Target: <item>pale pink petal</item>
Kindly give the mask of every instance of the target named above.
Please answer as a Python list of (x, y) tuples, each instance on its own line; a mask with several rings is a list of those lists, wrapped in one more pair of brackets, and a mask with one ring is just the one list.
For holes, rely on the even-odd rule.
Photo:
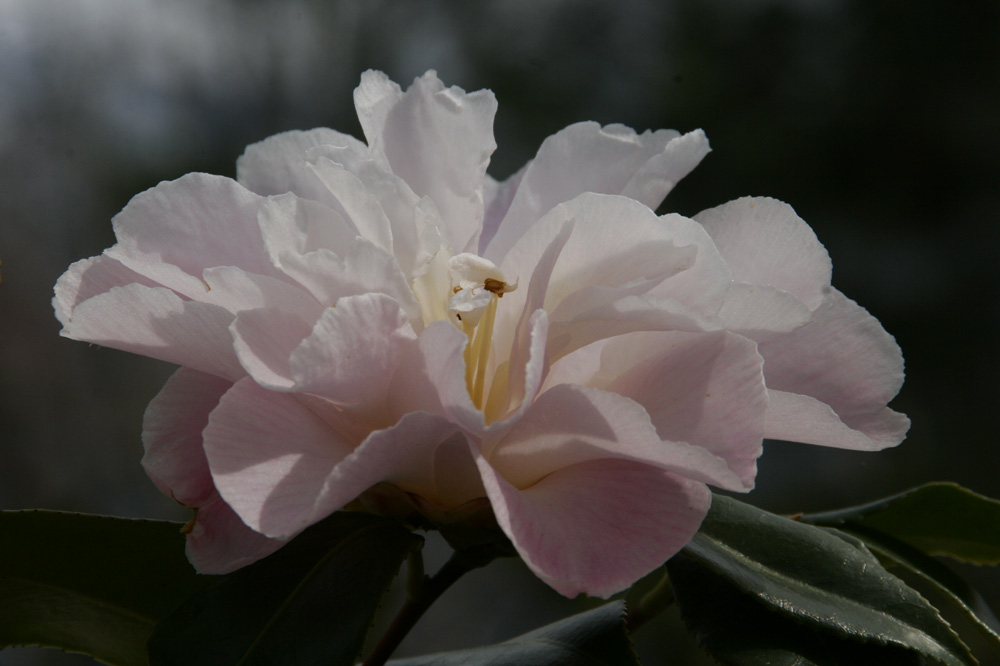
[(333, 468), (353, 450), (353, 446), (330, 424), (337, 416), (332, 406), (320, 415), (321, 404), (312, 409), (294, 394), (273, 392), (259, 386), (249, 377), (233, 386), (222, 398), (203, 433), (205, 451), (214, 482), (221, 496), (250, 528), (271, 537), (287, 537), (312, 524), (316, 500)]
[(548, 333), (548, 315), (543, 309), (537, 309), (526, 321), (523, 335), (519, 340), (507, 363), (506, 394), (499, 390), (499, 382), (495, 382), (490, 392), (485, 408), (487, 419), (492, 423), (483, 434), (504, 429), (509, 424), (515, 422), (529, 408), (539, 391), (548, 371), (548, 359), (546, 353)]
[[(811, 322), (792, 332), (761, 343), (758, 348), (765, 361), (764, 372), (769, 390), (806, 395), (828, 405), (843, 423), (873, 439), (879, 448), (899, 444), (909, 426), (908, 420), (885, 407), (896, 394), (903, 382), (903, 358), (896, 342), (867, 311), (835, 290), (831, 290), (822, 305), (817, 309)], [(855, 448), (853, 436), (848, 436), (842, 444), (835, 444), (827, 420), (817, 420), (815, 410), (803, 410), (802, 422), (796, 429), (797, 437), (805, 437), (808, 430), (814, 427), (818, 433), (805, 440), (822, 439), (825, 445)]]
[(134, 197), (112, 221), (118, 243), (105, 253), (133, 270), (196, 300), (206, 289), (200, 277), (205, 269), (218, 266), (237, 266), (248, 272), (279, 277), (267, 256), (257, 221), (258, 209), (263, 199), (230, 179), (206, 174), (193, 173), (170, 182), (164, 182)]
[[(697, 246), (685, 238), (683, 247), (674, 243), (670, 228), (645, 206), (624, 197), (608, 195), (583, 194), (569, 202), (557, 206), (534, 225), (507, 254), (501, 266), (502, 271), (509, 281), (522, 279), (533, 274), (542, 263), (544, 253), (570, 220), (574, 227), (550, 270), (544, 302), (554, 328), (550, 333), (550, 341), (555, 339), (555, 327), (565, 324), (576, 333), (579, 322), (600, 324), (603, 319), (613, 326), (620, 320), (635, 319), (639, 310), (646, 310), (648, 316), (659, 319), (661, 295), (649, 300), (641, 292), (654, 290), (659, 282), (690, 267), (697, 256)], [(505, 296), (502, 308), (498, 308), (498, 327), (514, 312), (519, 318), (528, 295), (520, 289)], [(574, 348), (597, 339), (588, 335), (585, 342), (574, 344)], [(698, 313), (684, 312), (685, 318), (698, 317)], [(623, 332), (637, 329), (631, 323)], [(558, 310), (565, 300), (566, 306), (562, 313)], [(560, 350), (556, 353), (568, 353), (572, 349)], [(559, 334), (568, 332), (561, 327)], [(679, 308), (671, 307), (675, 314)]]
[(547, 138), (532, 161), (528, 164), (505, 216), (484, 252), (484, 256), (498, 263), (531, 226), (552, 208), (583, 193), (624, 194), (652, 209), (656, 208), (676, 182), (696, 166), (708, 151), (708, 143), (700, 130), (680, 138), (677, 132), (666, 130), (638, 134), (623, 125), (601, 126), (591, 121), (572, 125)]
[(699, 481), (734, 490), (747, 490), (746, 484), (727, 466), (726, 461), (703, 448), (681, 441), (663, 441), (643, 407), (629, 398), (589, 387), (560, 384), (539, 395), (523, 416), (506, 431), (497, 443), (487, 442), (483, 450), (491, 465), (513, 485), (523, 489), (564, 467), (593, 460), (629, 460), (650, 465)]
[(267, 276), (254, 274), (232, 266), (224, 266), (205, 270), (203, 278), (209, 290), (198, 301), (222, 306), (234, 314), (247, 310), (275, 307), (294, 313), (307, 320), (314, 320), (324, 308), (306, 289), (282, 280)]
[[(529, 321), (536, 311), (543, 308), (547, 296), (554, 267), (573, 230), (574, 224), (573, 220), (568, 220), (554, 232), (532, 267), (526, 284), (517, 291), (506, 295), (504, 300), (498, 303), (496, 321), (494, 332), (494, 348), (499, 351), (500, 361), (523, 355), (529, 332)], [(513, 360), (515, 365), (522, 365), (523, 357)], [(521, 276), (516, 278), (520, 282)]]
[(383, 293), (395, 299), (414, 322), (421, 321), (421, 311), (406, 276), (401, 271), (393, 256), (364, 238), (357, 237), (341, 256), (323, 248), (303, 255), (286, 252), (279, 255), (279, 264), (283, 272), (304, 286), (323, 305), (334, 306), (340, 298), (368, 293)]
[(742, 481), (746, 489), (752, 488), (756, 474), (756, 461), (761, 452), (768, 398), (762, 371), (763, 362), (751, 340), (726, 332), (697, 334), (674, 332), (632, 333), (614, 338), (602, 347), (600, 368), (591, 385), (632, 399), (645, 408), (660, 438), (697, 445), (724, 459)]
[(672, 242), (679, 247), (693, 247), (697, 250), (692, 263), (661, 281), (650, 293), (654, 295), (672, 299), (695, 311), (708, 315), (716, 314), (722, 305), (732, 282), (732, 274), (726, 262), (717, 249), (714, 242), (702, 226), (690, 219), (674, 213), (659, 217), (661, 225), (665, 227)]
[(795, 297), (787, 292), (771, 287), (740, 282), (734, 282), (726, 294), (724, 303), (719, 311), (719, 316), (726, 329), (740, 334), (760, 342), (770, 339), (781, 334), (790, 332), (802, 326), (811, 319), (812, 313), (807, 306)]
[(287, 540), (269, 538), (249, 528), (216, 492), (206, 502), (199, 506), (186, 538), (186, 555), (198, 573), (215, 575), (229, 573), (252, 563), (269, 555), (285, 545)]
[(406, 315), (395, 300), (382, 294), (365, 294), (340, 299), (335, 308), (328, 308), (319, 318), (312, 331), (291, 354), (290, 367), (298, 391), (318, 395), (344, 408), (374, 418), (377, 414), (384, 418), (386, 395), (400, 359), (415, 348), (416, 335), (409, 323)]
[(416, 79), (405, 94), (382, 73), (367, 71), (355, 93), (356, 106), (372, 155), (381, 155), (392, 172), (406, 181), (415, 194), (433, 199), (448, 230), (449, 241), (456, 252), (476, 250), (483, 217), (482, 183), (490, 156), (496, 147), (493, 137), (492, 126), (497, 104), (492, 92), (485, 90), (468, 93), (456, 87), (446, 88), (432, 71)]
[(734, 279), (753, 284), (771, 286), (792, 294), (812, 309), (819, 306), (830, 283), (832, 267), (829, 256), (811, 229), (787, 204), (770, 198), (745, 197), (699, 213), (694, 219), (705, 227), (731, 268)]
[(222, 396), (232, 385), (231, 381), (186, 368), (180, 368), (174, 373), (148, 406), (144, 414), (142, 438), (145, 452), (142, 462), (144, 469), (160, 490), (185, 505), (197, 505), (209, 498), (215, 491), (202, 445), (202, 432), (207, 425), (210, 412), (216, 407)]
[(293, 352), (312, 331), (317, 317), (305, 318), (301, 315), (278, 307), (270, 307), (240, 312), (230, 328), (233, 339), (233, 345), (240, 363), (246, 372), (260, 385), (274, 390), (287, 391), (294, 389), (295, 382), (289, 360)]
[(280, 257), (286, 253), (302, 255), (321, 249), (329, 250), (339, 254), (345, 251), (360, 233), (353, 223), (340, 213), (325, 205), (289, 194), (268, 197), (262, 204), (258, 214), (258, 221), (266, 251), (272, 263), (280, 269)]
[(234, 316), (224, 308), (209, 304), (183, 300), (170, 290), (162, 287), (152, 288), (137, 283), (113, 288), (78, 305), (73, 312), (71, 319), (61, 332), (63, 336), (162, 360), (235, 381), (245, 374), (235, 354), (228, 328)]
[(425, 204), (402, 179), (381, 166), (366, 153), (361, 154), (353, 150), (329, 146), (309, 150), (307, 156), (313, 163), (322, 157), (342, 166), (362, 183), (365, 189), (380, 205), (391, 227), (392, 250), (405, 275), (414, 275), (420, 260), (420, 220)]
[(885, 407), (863, 418), (847, 418), (848, 424), (828, 405), (810, 396), (770, 390), (765, 431), (765, 436), (770, 439), (784, 440), (852, 450), (871, 451), (879, 450), (896, 445), (901, 441), (909, 427), (909, 419)]
[(390, 222), (377, 197), (368, 191), (365, 185), (356, 175), (349, 172), (343, 165), (335, 163), (326, 157), (320, 157), (310, 164), (318, 178), (330, 190), (333, 200), (329, 205), (345, 216), (358, 230), (359, 234), (390, 254), (393, 252), (393, 237)]
[(74, 262), (59, 279), (55, 287), (55, 293), (52, 302), (57, 319), (65, 326), (71, 319), (73, 310), (78, 304), (94, 296), (105, 293), (113, 287), (136, 283), (152, 287), (160, 285), (128, 268), (116, 260), (100, 254), (99, 256)]
[(484, 215), (483, 228), (479, 238), (478, 254), (485, 257), (486, 249), (492, 240), (508, 211), (522, 179), (531, 163), (529, 160), (522, 168), (502, 182), (498, 182), (487, 173), (483, 183)]
[(221, 397), (233, 385), (229, 381), (182, 367), (175, 372), (147, 408), (143, 423), (143, 442), (145, 453), (142, 463), (147, 473), (161, 491), (185, 505), (196, 509), (195, 517), (187, 528), (186, 551), (189, 559), (200, 573), (209, 574), (227, 573), (259, 559), (278, 549), (285, 542), (270, 539), (249, 529), (222, 500), (214, 486), (203, 448), (202, 433), (208, 422), (209, 413), (216, 407)]
[[(655, 210), (679, 181), (692, 171), (710, 151), (709, 143), (703, 131), (698, 129), (670, 139), (661, 152), (650, 159), (635, 173), (621, 192), (622, 195), (638, 200)], [(640, 138), (655, 137), (663, 130), (651, 134), (647, 131), (642, 134)]]
[(551, 315), (549, 355), (553, 362), (579, 348), (603, 339), (638, 331), (678, 331), (697, 332), (717, 330), (721, 328), (721, 321), (716, 317), (706, 317), (669, 298), (660, 298), (649, 295), (631, 295), (619, 292), (617, 300), (609, 300), (600, 288), (587, 290), (595, 295), (595, 305), (571, 319), (556, 318), (561, 314), (558, 310)]
[(581, 593), (605, 598), (623, 589), (661, 565), (687, 544), (698, 530), (711, 502), (711, 494), (704, 484), (643, 464), (625, 460), (593, 460), (560, 469), (531, 486), (519, 490), (508, 482), (481, 457), (477, 461), (498, 522), (530, 569), (561, 594), (571, 598)]
[(448, 322), (440, 321), (431, 324), (419, 334), (416, 350), (403, 359), (391, 384), (388, 399), (390, 413), (399, 417), (409, 412), (422, 411), (444, 415), (454, 422), (462, 424), (471, 432), (482, 432), (485, 427), (484, 414), (475, 407), (469, 394), (465, 378), (466, 367), (463, 352), (468, 341), (468, 337)]
[[(452, 508), (483, 494), (476, 469), (472, 464), (467, 439), (458, 426), (441, 416), (412, 411), (392, 427), (371, 433), (364, 442), (330, 471), (316, 497), (311, 520), (318, 520), (348, 503), (379, 482), (388, 481), (405, 492), (411, 492), (442, 508)], [(455, 473), (461, 474), (460, 478), (452, 477)]]
[(353, 137), (327, 128), (318, 128), (307, 131), (291, 131), (278, 134), (248, 146), (237, 162), (237, 180), (246, 188), (258, 194), (267, 196), (292, 192), (300, 197), (323, 202), (330, 195), (311, 171), (305, 157), (307, 150), (318, 146), (329, 145), (351, 148), (359, 152), (367, 153), (367, 146)]

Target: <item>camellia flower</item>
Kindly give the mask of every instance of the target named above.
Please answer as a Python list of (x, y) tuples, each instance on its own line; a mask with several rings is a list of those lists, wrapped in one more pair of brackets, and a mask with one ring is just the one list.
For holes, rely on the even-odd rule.
[(866, 311), (831, 288), (828, 253), (788, 205), (769, 199), (740, 199), (690, 218), (653, 212), (668, 193), (710, 150), (702, 132), (636, 132), (619, 125), (575, 124), (545, 140), (534, 159), (504, 183), (487, 176), (496, 103), (491, 92), (447, 88), (429, 71), (404, 92), (381, 73), (366, 72), (354, 96), (367, 144), (329, 129), (283, 133), (249, 147), (238, 163), (238, 179), (193, 173), (140, 194), (113, 220), (118, 244), (71, 267), (57, 284), (54, 305), (65, 336), (162, 359), (181, 366), (146, 410), (144, 467), (162, 491), (198, 510), (188, 532), (188, 556), (202, 573), (230, 572), (273, 551), (307, 526), (359, 499), (376, 508), (388, 487), (434, 524), (460, 521), (488, 502), (497, 523), (532, 571), (563, 594), (611, 595), (663, 563), (693, 537), (711, 502), (707, 484), (739, 492), (752, 488), (763, 437), (874, 451), (901, 442), (909, 421), (886, 407), (902, 383), (902, 357), (895, 342)]

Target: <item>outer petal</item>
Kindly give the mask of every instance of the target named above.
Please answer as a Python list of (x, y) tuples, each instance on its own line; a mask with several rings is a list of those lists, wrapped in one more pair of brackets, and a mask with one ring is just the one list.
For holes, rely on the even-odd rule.
[(595, 460), (563, 468), (522, 491), (510, 484), (479, 455), (477, 461), (498, 522), (530, 569), (561, 594), (571, 597), (584, 593), (605, 598), (623, 589), (667, 560), (683, 547), (697, 531), (710, 505), (711, 495), (706, 485), (643, 464), (622, 460)]
[(726, 332), (692, 334), (673, 332), (631, 334), (612, 339), (602, 350), (600, 370), (591, 385), (631, 398), (645, 408), (662, 439), (695, 444), (724, 459), (732, 470), (739, 475), (746, 489), (752, 488), (756, 473), (756, 461), (761, 452), (768, 398), (762, 369), (763, 361), (751, 340)]
[(327, 309), (316, 323), (311, 333), (291, 354), (290, 367), (298, 391), (318, 395), (342, 407), (377, 420), (385, 419), (386, 397), (390, 383), (401, 358), (415, 348), (416, 335), (408, 322), (406, 315), (395, 300), (382, 294), (365, 294), (340, 299), (336, 307)]
[(789, 293), (772, 287), (751, 284), (743, 282), (733, 282), (726, 294), (724, 302), (718, 314), (726, 329), (743, 335), (759, 342), (765, 341), (783, 333), (787, 333), (800, 327), (811, 319), (812, 313), (806, 305)]
[(355, 93), (357, 111), (373, 156), (381, 156), (391, 171), (402, 178), (418, 196), (428, 196), (433, 199), (449, 232), (449, 240), (456, 251), (476, 252), (483, 216), (482, 184), (489, 158), (496, 147), (493, 137), (492, 126), (497, 104), (492, 92), (483, 90), (467, 94), (458, 87), (445, 88), (432, 70), (415, 81), (405, 94), (381, 72), (367, 71)]
[(128, 267), (193, 299), (197, 299), (206, 291), (201, 276), (205, 269), (218, 266), (237, 266), (248, 272), (281, 277), (267, 257), (257, 222), (257, 213), (262, 199), (229, 178), (195, 173), (159, 185), (136, 196), (113, 220), (118, 244), (106, 251), (106, 255), (120, 261)]
[(55, 293), (52, 303), (57, 318), (65, 327), (72, 318), (73, 311), (76, 306), (92, 297), (105, 293), (113, 287), (136, 283), (151, 287), (160, 286), (156, 282), (145, 277), (126, 267), (116, 260), (102, 255), (75, 262), (60, 278), (55, 287)]
[(269, 538), (247, 527), (229, 505), (224, 502), (217, 492), (198, 507), (197, 514), (187, 533), (186, 556), (198, 572), (204, 574), (226, 574), (250, 564), (269, 555), (283, 546), (287, 540)]
[(246, 188), (258, 194), (267, 196), (291, 192), (303, 198), (318, 201), (326, 201), (329, 196), (328, 192), (311, 171), (305, 157), (307, 150), (318, 146), (329, 145), (350, 148), (360, 153), (368, 153), (365, 145), (353, 137), (330, 129), (320, 128), (307, 131), (291, 131), (275, 135), (247, 147), (237, 162), (237, 180)]
[(356, 498), (376, 483), (388, 481), (406, 492), (412, 492), (427, 501), (444, 509), (452, 508), (484, 494), (475, 466), (471, 462), (467, 440), (457, 425), (440, 416), (413, 411), (392, 427), (371, 433), (362, 444), (331, 471), (317, 496), (311, 520), (318, 520)]
[[(783, 438), (794, 435), (796, 440), (838, 447), (877, 449), (899, 444), (909, 427), (909, 419), (886, 408), (886, 404), (896, 395), (903, 382), (903, 358), (896, 342), (868, 312), (833, 289), (808, 324), (792, 332), (759, 344), (759, 351), (765, 360), (764, 369), (768, 389), (808, 396), (828, 406), (842, 424), (830, 420), (832, 413), (821, 419), (816, 405), (798, 401), (802, 416), (794, 426), (795, 416), (785, 409), (791, 402), (781, 399), (769, 415), (768, 437)], [(839, 439), (831, 435), (842, 431), (843, 424), (872, 440), (868, 446), (859, 444), (855, 434)]]
[(321, 414), (308, 407), (297, 395), (268, 391), (247, 378), (233, 386), (222, 398), (218, 406), (212, 413), (204, 433), (204, 448), (215, 484), (223, 498), (251, 529), (273, 537), (287, 537), (300, 531), (313, 522), (316, 499), (332, 469), (353, 450), (353, 445), (330, 424), (337, 417), (332, 407)]
[(275, 307), (269, 307), (240, 312), (230, 328), (236, 353), (243, 368), (260, 385), (273, 390), (290, 391), (295, 385), (290, 363), (292, 353), (312, 331), (316, 318), (305, 318), (299, 314)]
[(78, 305), (72, 313), (72, 318), (61, 332), (63, 336), (151, 357), (195, 369), (234, 381), (245, 374), (234, 352), (228, 328), (233, 319), (233, 314), (220, 306), (183, 300), (169, 289), (147, 287), (137, 283), (115, 288)]
[(142, 463), (148, 474), (161, 491), (185, 505), (195, 507), (197, 512), (187, 534), (186, 547), (188, 558), (199, 572), (209, 574), (227, 573), (259, 559), (278, 549), (285, 542), (267, 538), (247, 527), (222, 500), (214, 486), (202, 445), (202, 432), (208, 422), (209, 413), (216, 407), (220, 398), (231, 387), (231, 382), (182, 367), (168, 381), (146, 410), (143, 427), (143, 441), (145, 452)]
[(683, 442), (663, 441), (657, 433), (644, 409), (634, 401), (616, 394), (582, 386), (564, 384), (553, 387), (539, 396), (523, 416), (492, 446), (484, 445), (483, 452), (493, 468), (514, 486), (524, 489), (538, 482), (546, 476), (565, 467), (594, 460), (628, 460), (649, 465), (699, 481), (734, 490), (746, 490), (744, 484), (722, 459), (704, 448)]
[(572, 125), (546, 139), (520, 179), (513, 201), (483, 254), (497, 264), (534, 223), (555, 206), (586, 192), (625, 195), (655, 209), (678, 180), (692, 170), (708, 152), (708, 142), (700, 130), (681, 137), (674, 131), (663, 130), (638, 134), (623, 125), (600, 126), (592, 121)]
[(869, 451), (878, 450), (893, 446), (899, 443), (909, 427), (909, 420), (903, 415), (886, 408), (875, 411), (862, 418), (857, 416), (842, 419), (831, 407), (810, 396), (770, 390), (765, 435), (771, 439), (808, 443), (845, 449)]
[(819, 242), (811, 228), (785, 203), (769, 198), (745, 197), (699, 213), (694, 218), (705, 227), (731, 268), (734, 279), (753, 284), (771, 286), (794, 295), (812, 310), (819, 306), (830, 283), (832, 266), (828, 253)]

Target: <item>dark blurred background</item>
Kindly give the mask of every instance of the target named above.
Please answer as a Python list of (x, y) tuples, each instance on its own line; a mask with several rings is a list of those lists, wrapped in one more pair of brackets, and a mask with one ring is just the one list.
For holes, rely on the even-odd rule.
[[(163, 363), (62, 339), (49, 303), (53, 283), (72, 261), (99, 253), (114, 242), (110, 221), (134, 193), (194, 170), (233, 176), (243, 146), (280, 131), (328, 126), (360, 136), (351, 93), (364, 69), (379, 68), (405, 86), (428, 68), (467, 90), (491, 88), (499, 99), (492, 175), (503, 179), (531, 157), (544, 137), (575, 121), (621, 122), (635, 128), (705, 129), (715, 151), (672, 193), (662, 209), (689, 215), (745, 194), (782, 198), (810, 223), (834, 259), (834, 285), (866, 307), (896, 336), (907, 360), (907, 382), (893, 406), (913, 418), (909, 438), (895, 450), (869, 455), (780, 443), (767, 445), (751, 502), (778, 512), (818, 510), (871, 500), (930, 480), (950, 480), (1000, 498), (994, 419), (1000, 407), (999, 215), (1000, 211), (1000, 4), (993, 0), (800, 0), (617, 0), (517, 0), (481, 2), (274, 0), (198, 2), (194, 0), (0, 0), (0, 451), (0, 509), (38, 507), (181, 520), (177, 507), (157, 492), (139, 468), (142, 410), (173, 369)], [(571, 607), (511, 561), (469, 576), (418, 628), (407, 652), (494, 642), (570, 612)], [(89, 664), (88, 658), (28, 648), (0, 652), (0, 665)], [(974, 572), (998, 608), (1000, 572)], [(664, 623), (643, 630), (641, 645), (676, 639)], [(688, 645), (671, 649), (676, 664), (692, 659)]]

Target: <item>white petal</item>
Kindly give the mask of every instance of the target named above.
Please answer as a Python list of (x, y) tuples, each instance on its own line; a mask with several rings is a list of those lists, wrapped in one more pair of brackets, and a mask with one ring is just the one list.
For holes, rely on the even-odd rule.
[(695, 480), (734, 490), (746, 490), (745, 485), (722, 459), (704, 448), (683, 442), (662, 440), (644, 409), (633, 400), (610, 392), (574, 385), (560, 384), (539, 395), (521, 419), (515, 422), (487, 454), (490, 464), (509, 482), (519, 488), (526, 488), (559, 469), (592, 460), (627, 460), (647, 464)]
[(319, 178), (330, 191), (333, 200), (327, 204), (342, 213), (358, 231), (360, 235), (392, 255), (393, 249), (393, 239), (391, 225), (379, 200), (369, 192), (362, 181), (343, 166), (335, 163), (325, 157), (319, 157), (311, 166)]
[(350, 148), (359, 153), (367, 153), (367, 148), (354, 137), (326, 128), (320, 128), (307, 131), (291, 131), (278, 134), (247, 147), (237, 162), (237, 180), (247, 189), (265, 196), (290, 192), (307, 199), (324, 202), (329, 195), (308, 167), (305, 154), (311, 148), (327, 145)]
[(697, 531), (709, 508), (712, 495), (704, 484), (649, 466), (625, 460), (595, 460), (563, 468), (525, 489), (517, 489), (494, 471), (483, 458), (477, 460), (498, 522), (530, 569), (558, 592), (569, 597), (582, 593), (605, 598), (627, 587), (659, 566), (687, 544)]
[(227, 392), (211, 415), (204, 433), (204, 446), (215, 485), (223, 498), (249, 527), (270, 537), (286, 537), (296, 533), (315, 521), (314, 510), (318, 495), (332, 469), (354, 449), (328, 421), (337, 417), (330, 410), (322, 417), (293, 394), (268, 391), (246, 377)]
[(556, 205), (570, 200), (582, 193), (623, 194), (655, 209), (677, 181), (692, 169), (708, 151), (707, 141), (700, 130), (680, 138), (676, 132), (664, 130), (639, 134), (621, 125), (600, 126), (592, 121), (572, 125), (546, 139), (520, 179), (514, 199), (483, 254), (498, 263), (532, 225)]
[(260, 385), (274, 390), (289, 391), (295, 387), (290, 361), (292, 353), (311, 332), (317, 316), (305, 318), (299, 314), (279, 307), (268, 307), (252, 310), (246, 310), (239, 313), (230, 328), (233, 338), (233, 343), (239, 360), (245, 371)]
[(811, 309), (818, 307), (830, 283), (832, 266), (828, 253), (819, 242), (811, 228), (785, 203), (769, 198), (745, 197), (699, 213), (694, 218), (705, 227), (731, 268), (734, 279), (753, 284), (771, 286), (794, 295)]
[(167, 288), (151, 288), (136, 283), (121, 287), (115, 287), (78, 305), (61, 334), (70, 338), (148, 356), (235, 381), (245, 374), (236, 357), (228, 329), (235, 315), (216, 305), (183, 300)]
[(94, 296), (105, 293), (113, 287), (136, 283), (151, 287), (160, 286), (158, 283), (126, 267), (115, 259), (101, 255), (73, 263), (59, 279), (55, 287), (55, 293), (52, 302), (57, 319), (65, 326), (72, 318), (73, 311), (76, 306)]
[(280, 265), (280, 255), (290, 253), (303, 255), (323, 248), (339, 254), (345, 251), (360, 233), (353, 223), (340, 213), (325, 205), (289, 194), (270, 197), (263, 202), (258, 214), (258, 222), (268, 256), (274, 265)]
[(665, 440), (682, 441), (702, 447), (725, 460), (731, 469), (740, 476), (746, 489), (752, 488), (756, 472), (756, 461), (761, 452), (768, 398), (762, 369), (763, 361), (751, 340), (726, 332), (697, 334), (673, 332), (631, 334), (612, 339), (603, 346), (599, 372), (591, 380), (591, 385), (631, 398), (646, 409), (660, 437)]
[(458, 87), (445, 88), (432, 70), (416, 80), (404, 94), (381, 73), (366, 72), (355, 94), (355, 103), (372, 154), (381, 156), (391, 171), (402, 178), (418, 196), (428, 196), (433, 199), (448, 231), (448, 240), (456, 251), (476, 251), (483, 218), (482, 184), (489, 158), (496, 146), (491, 132), (497, 102), (490, 90), (466, 93)]
[(162, 183), (136, 196), (113, 220), (118, 244), (106, 251), (106, 255), (161, 284), (191, 298), (198, 299), (206, 290), (201, 278), (205, 269), (220, 266), (236, 266), (249, 272), (280, 277), (268, 258), (257, 222), (257, 214), (262, 198), (227, 178), (196, 173), (186, 175), (175, 181)]
[(291, 354), (290, 367), (298, 391), (321, 396), (339, 406), (372, 418), (385, 417), (386, 397), (392, 377), (401, 358), (415, 349), (416, 336), (404, 313), (395, 300), (382, 294), (366, 294), (341, 298), (336, 307), (327, 309), (316, 323), (311, 333)]
[(206, 269), (203, 278), (209, 290), (198, 300), (217, 305), (235, 313), (245, 310), (275, 306), (294, 313), (308, 320), (315, 319), (324, 308), (306, 289), (287, 281), (281, 280), (267, 276), (253, 274), (231, 266)]
[(334, 305), (339, 298), (367, 293), (383, 293), (397, 300), (414, 322), (421, 321), (421, 310), (406, 279), (392, 255), (379, 248), (369, 241), (359, 237), (346, 250), (342, 257), (322, 249), (303, 255), (284, 253), (279, 256), (281, 270), (307, 288), (322, 305)]

